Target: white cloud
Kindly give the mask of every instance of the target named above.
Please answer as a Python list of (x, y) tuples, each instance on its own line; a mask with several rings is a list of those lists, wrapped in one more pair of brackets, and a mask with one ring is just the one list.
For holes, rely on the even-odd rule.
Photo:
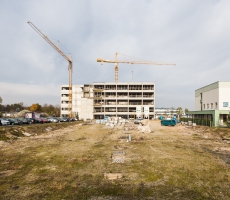
[[(229, 0), (189, 0), (185, 1), (181, 0), (141, 1), (134, 2), (130, 0), (125, 1), (117, 0), (105, 1), (101, 0), (95, 1), (90, 0), (75, 1), (49, 0), (34, 1), (20, 0), (22, 1), (5, 2), (1, 4), (0, 11), (1, 15), (0, 22), (1, 29), (0, 36), (0, 76), (1, 84), (0, 97), (3, 93), (1, 89), (11, 86), (10, 92), (4, 91), (5, 104), (12, 101), (18, 102), (21, 92), (17, 93), (18, 83), (23, 88), (31, 83), (38, 86), (36, 94), (32, 91), (23, 95), (28, 103), (34, 102), (33, 95), (42, 101), (47, 98), (52, 104), (52, 95), (46, 98), (48, 90), (53, 93), (53, 103), (59, 96), (59, 88), (55, 91), (50, 85), (59, 85), (68, 83), (68, 62), (60, 55), (26, 23), (30, 20), (46, 35), (50, 38), (61, 41), (62, 45), (72, 53), (74, 65), (73, 84), (79, 84), (97, 82), (114, 81), (114, 64), (101, 65), (95, 61), (99, 57), (113, 59), (116, 52), (156, 62), (169, 62), (176, 63), (176, 66), (156, 66), (119, 64), (119, 81), (132, 81), (132, 70), (133, 72), (133, 81), (150, 81), (156, 83), (156, 95), (158, 107), (182, 106), (190, 109), (194, 109), (194, 90), (212, 82), (219, 81), (229, 81), (228, 70), (230, 63), (229, 55), (230, 35), (230, 26), (228, 20), (230, 16), (229, 10), (230, 4)], [(124, 59), (120, 54), (118, 59)], [(134, 58), (127, 57), (128, 61)]]

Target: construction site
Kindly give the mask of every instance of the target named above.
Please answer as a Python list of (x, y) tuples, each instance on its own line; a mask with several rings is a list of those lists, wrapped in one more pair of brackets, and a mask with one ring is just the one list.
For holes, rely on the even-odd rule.
[(121, 119), (116, 118), (108, 118), (108, 122), (103, 124), (97, 124), (95, 120), (87, 122), (77, 122), (57, 124), (49, 124), (9, 128), (0, 128), (0, 135), (9, 138), (0, 141), (0, 199), (51, 199), (110, 200), (171, 199), (230, 199), (230, 136), (229, 129), (213, 128), (201, 126), (176, 125), (175, 127), (161, 126), (159, 120), (145, 120), (141, 125), (134, 124), (132, 120)]
[[(78, 114), (79, 118), (84, 120), (89, 119), (103, 119), (107, 116), (112, 117), (121, 117), (125, 119), (133, 119), (137, 117), (142, 118), (148, 118), (153, 119), (155, 115), (154, 109), (155, 107), (155, 87), (154, 83), (94, 83), (91, 85), (72, 85), (72, 103), (73, 113)], [(62, 85), (61, 96), (61, 114), (63, 117), (68, 116), (68, 95), (69, 91), (67, 85)]]
[(115, 69), (115, 83), (98, 83), (79, 85), (72, 85), (73, 62), (71, 56), (69, 57), (30, 21), (28, 21), (28, 24), (47, 42), (60, 54), (67, 60), (69, 64), (68, 66), (69, 76), (68, 75), (69, 85), (61, 85), (61, 117), (77, 117), (83, 120), (90, 119), (103, 119), (107, 116), (112, 117), (122, 117), (126, 119), (134, 119), (135, 117), (152, 119), (155, 118), (154, 106), (155, 107), (155, 83), (119, 83), (118, 78), (118, 70), (119, 72), (118, 64), (137, 64), (160, 65), (176, 65), (173, 63), (166, 63), (147, 61), (140, 59), (134, 61), (128, 60), (118, 60), (118, 54), (123, 55), (117, 52), (116, 51), (114, 60), (97, 58), (97, 62), (102, 63), (110, 63), (115, 64), (114, 71)]
[[(154, 82), (119, 82), (118, 75), (118, 64), (176, 65), (172, 63), (160, 63), (149, 61), (119, 60), (117, 51), (114, 60), (103, 59), (99, 58), (95, 61), (102, 63), (115, 64), (115, 75), (114, 82), (98, 82), (76, 85), (72, 83), (73, 60), (69, 57), (32, 23), (27, 23), (60, 54), (68, 61), (68, 84), (61, 85), (60, 99), (61, 105), (61, 117), (73, 117), (79, 120), (67, 123), (52, 123), (48, 124), (0, 127), (0, 199), (45, 199), (54, 200), (58, 199), (97, 200), (137, 200), (188, 199), (201, 200), (230, 199), (230, 133), (229, 128), (217, 127), (199, 126), (192, 122), (179, 122), (173, 126), (163, 126), (156, 116), (156, 86)], [(204, 93), (210, 89), (202, 89), (202, 93), (196, 94), (198, 98), (205, 97)], [(212, 88), (217, 89), (217, 83)], [(136, 124), (137, 119), (141, 120)]]

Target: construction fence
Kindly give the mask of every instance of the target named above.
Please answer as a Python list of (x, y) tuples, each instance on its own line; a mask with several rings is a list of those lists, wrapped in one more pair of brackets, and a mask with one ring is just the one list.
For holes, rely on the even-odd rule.
[(196, 125), (207, 126), (212, 127), (213, 125), (213, 121), (207, 119), (203, 119), (191, 118), (181, 118), (180, 121), (183, 122), (189, 122), (189, 121), (193, 123), (196, 123)]

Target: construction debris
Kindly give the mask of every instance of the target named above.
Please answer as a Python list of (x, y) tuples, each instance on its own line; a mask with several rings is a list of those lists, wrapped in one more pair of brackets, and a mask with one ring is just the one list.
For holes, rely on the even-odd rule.
[(109, 126), (113, 128), (113, 127), (118, 126), (124, 125), (130, 121), (125, 119), (124, 119), (120, 117), (109, 117), (106, 119), (100, 120), (96, 120), (96, 123), (102, 124), (106, 124), (104, 125)]
[(52, 130), (52, 128), (51, 127), (47, 127), (46, 130), (48, 132)]
[(149, 126), (149, 120), (147, 119), (143, 119), (145, 120), (141, 120), (140, 123), (142, 126)]
[(152, 132), (149, 126), (150, 125), (145, 126), (139, 125), (138, 127), (138, 131), (139, 131), (143, 133), (151, 133)]
[(182, 120), (181, 125), (186, 126), (196, 126), (196, 123), (191, 122), (193, 121), (183, 122)]
[(112, 153), (114, 154), (111, 156), (111, 157), (113, 161), (111, 162), (114, 163), (124, 163), (125, 156), (125, 152), (121, 151), (117, 151)]
[(110, 180), (121, 179), (122, 178), (122, 174), (120, 173), (104, 173), (105, 180), (106, 179)]
[(22, 132), (22, 134), (28, 137), (32, 136), (31, 135), (31, 134), (26, 132)]
[[(124, 118), (118, 117), (108, 117), (107, 119), (101, 120), (96, 120), (96, 123), (102, 124), (106, 124), (105, 125), (112, 128), (117, 127), (124, 127), (124, 133), (126, 134), (130, 134), (129, 130), (137, 130), (143, 133), (150, 133), (153, 131), (150, 128), (149, 124), (149, 120), (147, 119), (141, 120), (139, 126), (135, 125), (132, 120), (122, 119)], [(131, 141), (131, 138), (128, 140)]]

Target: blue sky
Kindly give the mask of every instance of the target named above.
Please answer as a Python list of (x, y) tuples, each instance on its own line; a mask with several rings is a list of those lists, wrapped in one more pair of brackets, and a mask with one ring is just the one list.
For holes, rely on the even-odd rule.
[(114, 64), (101, 64), (96, 62), (96, 58), (109, 59), (114, 59), (115, 51), (129, 56), (118, 55), (118, 59), (125, 60), (134, 60), (138, 58), (155, 62), (175, 63), (177, 66), (163, 66), (119, 64), (119, 82), (156, 82), (156, 107), (183, 107), (193, 111), (195, 102), (195, 89), (199, 88), (217, 81), (229, 81), (230, 54), (230, 0), (147, 0), (143, 1), (123, 0), (112, 0), (108, 1), (96, 0), (42, 0), (38, 1), (20, 0), (14, 0), (6, 1), (0, 0), (0, 86), (0, 95), (3, 100), (3, 104), (7, 104), (23, 102), (28, 106), (34, 103), (41, 103), (60, 104), (60, 85), (68, 83), (68, 62), (58, 53), (26, 23), (30, 21), (34, 24), (57, 45), (59, 39), (62, 45), (61, 49), (66, 53), (71, 52), (73, 59), (73, 84), (82, 84), (96, 82), (114, 82)]

